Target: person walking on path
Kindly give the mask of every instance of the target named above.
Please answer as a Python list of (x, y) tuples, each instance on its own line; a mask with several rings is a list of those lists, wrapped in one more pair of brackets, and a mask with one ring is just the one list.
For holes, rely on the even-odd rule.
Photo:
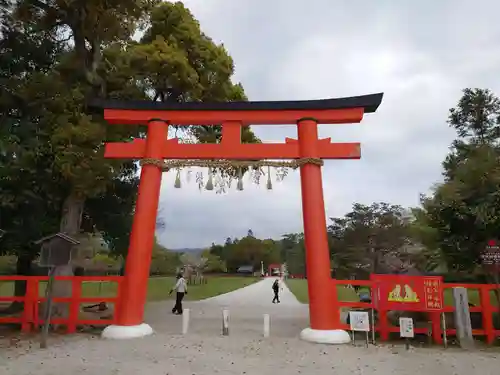
[(273, 284), (272, 288), (274, 292), (274, 297), (272, 301), (272, 303), (280, 303), (279, 296), (280, 285), (279, 284), (279, 279), (276, 279), (274, 283)]
[(176, 301), (174, 306), (171, 312), (178, 315), (182, 315), (183, 312), (182, 301), (184, 297), (187, 293), (187, 285), (185, 280), (182, 275), (183, 274), (178, 274), (177, 277), (177, 281), (175, 285), (171, 290), (169, 294), (172, 294), (175, 289), (176, 293)]

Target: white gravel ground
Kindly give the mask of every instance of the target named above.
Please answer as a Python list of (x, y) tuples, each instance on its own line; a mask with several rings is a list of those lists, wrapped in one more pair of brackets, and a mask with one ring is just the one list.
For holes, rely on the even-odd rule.
[[(10, 356), (10, 352), (0, 352), (0, 375), (42, 375), (73, 374), (104, 375), (110, 374), (179, 375), (237, 374), (256, 375), (331, 374), (340, 375), (363, 374), (397, 375), (434, 374), (445, 375), (498, 374), (500, 367), (500, 353), (492, 351), (467, 353), (458, 350), (412, 349), (406, 352), (403, 347), (364, 347), (316, 345), (300, 341), (297, 337), (301, 329), (307, 326), (307, 306), (299, 304), (286, 287), (282, 295), (282, 304), (272, 305), (271, 278), (234, 292), (203, 301), (185, 304), (191, 311), (192, 320), (189, 333), (185, 336), (180, 336), (181, 317), (170, 315), (171, 303), (157, 303), (148, 305), (147, 320), (156, 330), (155, 335), (138, 340), (116, 341), (107, 341), (96, 338), (70, 338), (51, 346), (46, 350), (33, 349), (21, 356)], [(229, 338), (221, 336), (221, 309), (225, 307), (229, 308), (231, 313)], [(271, 338), (262, 338), (262, 316), (265, 312), (271, 314)]]

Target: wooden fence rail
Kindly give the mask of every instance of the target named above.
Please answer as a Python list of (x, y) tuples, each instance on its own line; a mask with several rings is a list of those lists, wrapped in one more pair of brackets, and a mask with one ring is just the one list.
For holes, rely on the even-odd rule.
[[(51, 319), (51, 323), (53, 324), (66, 326), (67, 333), (75, 333), (79, 325), (108, 325), (116, 323), (116, 312), (111, 319), (80, 319), (81, 303), (92, 303), (96, 304), (101, 302), (114, 303), (114, 312), (118, 311), (117, 305), (119, 304), (121, 286), (123, 277), (119, 276), (62, 276), (54, 278), (58, 281), (72, 281), (72, 293), (71, 297), (61, 298), (54, 298), (53, 302), (65, 302), (69, 304), (69, 313), (67, 318), (57, 318)], [(18, 316), (12, 316), (0, 317), (0, 324), (13, 323), (20, 324), (23, 332), (28, 332), (37, 331), (43, 322), (39, 315), (40, 303), (46, 300), (45, 296), (40, 296), (40, 284), (48, 281), (48, 276), (0, 276), (0, 283), (5, 282), (14, 282), (20, 280), (26, 280), (26, 295), (22, 297), (4, 296), (0, 296), (0, 302), (12, 302), (16, 301), (24, 303), (24, 311)], [(112, 297), (101, 296), (93, 297), (86, 297), (82, 296), (82, 288), (83, 284), (89, 282), (114, 282), (117, 284), (116, 295)]]

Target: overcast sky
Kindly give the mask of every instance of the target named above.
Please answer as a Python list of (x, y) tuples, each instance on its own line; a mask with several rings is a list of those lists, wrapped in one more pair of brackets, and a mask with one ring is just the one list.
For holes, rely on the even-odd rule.
[[(327, 217), (343, 215), (357, 202), (369, 204), (375, 201), (385, 201), (406, 206), (418, 205), (419, 194), (428, 192), (430, 187), (441, 179), (441, 164), (455, 135), (446, 123), (449, 108), (455, 106), (464, 87), (490, 88), (500, 95), (500, 25), (498, 18), (500, 3), (493, 0), (424, 0), (418, 1), (370, 0), (186, 0), (186, 4), (201, 24), (203, 31), (219, 43), (224, 43), (236, 64), (235, 80), (242, 82), (250, 100), (289, 100), (329, 98), (384, 92), (385, 96), (379, 110), (373, 114), (367, 114), (361, 124), (320, 126), (320, 135), (337, 142), (358, 141), (362, 143), (362, 160), (326, 161), (322, 176)], [(207, 191), (200, 192), (194, 182), (184, 183), (182, 189), (174, 189), (174, 176), (165, 174), (162, 187), (160, 215), (167, 225), (159, 235), (161, 243), (170, 248), (201, 247), (224, 241), (226, 237), (242, 237), (251, 228), (256, 236), (262, 238), (278, 238), (285, 233), (302, 231), (301, 198), (299, 172), (293, 172), (282, 183), (274, 184), (273, 191), (246, 182), (244, 192), (233, 190), (223, 196)], [(283, 142), (285, 137), (296, 137), (296, 126), (254, 126), (253, 131), (264, 141)]]

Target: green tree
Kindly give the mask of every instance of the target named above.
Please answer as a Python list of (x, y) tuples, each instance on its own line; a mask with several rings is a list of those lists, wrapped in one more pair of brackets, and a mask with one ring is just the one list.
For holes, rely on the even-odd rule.
[(500, 123), (500, 101), (489, 90), (475, 89), (466, 89), (456, 108), (450, 110), (448, 124), (457, 130), (458, 138), (454, 141), (450, 154), (443, 163), (445, 182), (435, 187), (431, 196), (422, 198), (422, 205), (426, 216), (425, 220), (435, 231), (435, 240), (449, 271), (461, 271), (469, 274), (481, 272), (480, 256), (488, 240), (497, 238), (500, 231), (499, 207), (500, 199), (499, 135)]
[(463, 90), (463, 94), (456, 107), (449, 110), (448, 124), (457, 131), (458, 138), (452, 142), (451, 151), (443, 163), (445, 180), (452, 180), (455, 176), (455, 172), (465, 160), (467, 160), (471, 152), (473, 153), (476, 147), (487, 145), (495, 147), (499, 147), (500, 125), (500, 101), (490, 90), (484, 89), (472, 89), (468, 88)]
[[(476, 279), (485, 277), (491, 282), (500, 283), (499, 272), (482, 266), (480, 257), (490, 239), (498, 239), (500, 229), (500, 101), (491, 91), (484, 89), (465, 89), (456, 107), (450, 110), (448, 124), (457, 130), (457, 139), (453, 142), (450, 153), (443, 163), (445, 182), (435, 187), (431, 196), (422, 197), (422, 204), (426, 217), (426, 221), (435, 231), (435, 240), (448, 270), (456, 273), (456, 278)], [(496, 289), (496, 299), (500, 302), (500, 289)]]
[(151, 265), (150, 270), (151, 274), (158, 275), (170, 275), (174, 274), (179, 266), (181, 266), (180, 254), (175, 252), (170, 251), (160, 244), (155, 237), (155, 243), (153, 248), (153, 252)]
[(214, 243), (212, 243), (212, 244), (208, 250), (208, 254), (209, 253), (218, 257), (221, 258), (223, 255), (224, 250), (225, 246), (223, 245), (218, 245)]
[[(150, 17), (150, 26), (146, 31), (140, 43), (133, 45), (130, 51), (130, 64), (137, 73), (136, 77), (147, 90), (154, 93), (154, 100), (179, 102), (188, 101), (239, 101), (247, 99), (241, 84), (232, 82), (231, 78), (234, 72), (234, 63), (224, 46), (215, 44), (208, 36), (201, 31), (200, 26), (191, 13), (181, 2), (165, 2), (153, 8)], [(187, 128), (187, 136), (194, 137), (195, 142), (208, 143), (219, 143), (222, 138), (221, 126), (211, 126), (195, 125)], [(243, 143), (256, 143), (260, 141), (254, 134), (249, 127), (243, 127), (241, 137)], [(239, 172), (232, 167), (227, 170), (213, 170), (225, 179), (236, 176)]]
[[(10, 9), (0, 15), (0, 100), (0, 227), (7, 232), (0, 240), (0, 254), (13, 254), (17, 256), (16, 270), (17, 274), (29, 274), (32, 262), (39, 250), (32, 242), (46, 235), (56, 231), (59, 226), (59, 215), (61, 203), (61, 186), (53, 182), (58, 180), (58, 175), (52, 175), (51, 144), (37, 141), (40, 134), (38, 126), (39, 111), (28, 101), (24, 100), (28, 88), (37, 82), (38, 78), (53, 70), (65, 47), (58, 42), (53, 34), (44, 30), (38, 30), (33, 25), (20, 23), (12, 19)], [(24, 295), (26, 284), (22, 282), (16, 282), (15, 295)], [(15, 302), (12, 306), (13, 310), (22, 308), (22, 303)]]
[(410, 218), (407, 211), (399, 206), (381, 202), (369, 206), (357, 203), (353, 204), (353, 210), (341, 218), (331, 218), (331, 224), (328, 228), (333, 265), (336, 270), (336, 277), (347, 277), (357, 273), (360, 277), (369, 273), (377, 273), (391, 271), (399, 271), (407, 268), (413, 264), (413, 255), (419, 252), (420, 248), (414, 244), (410, 236), (409, 224)]
[(289, 274), (294, 275), (306, 275), (306, 268), (305, 249), (304, 238), (303, 233), (290, 233), (282, 236), (282, 238), (279, 243), (281, 256), (282, 261), (286, 263)]
[(472, 144), (497, 144), (500, 133), (500, 123), (499, 119), (500, 109), (500, 101), (489, 89), (472, 89), (468, 88), (463, 90), (463, 94), (456, 107), (450, 110), (448, 122), (450, 126), (456, 129), (459, 140), (465, 142)]
[(255, 237), (250, 229), (248, 235), (240, 239), (235, 238), (233, 241), (229, 237), (223, 246), (213, 244), (209, 250), (211, 254), (218, 256), (225, 264), (229, 272), (235, 272), (240, 266), (251, 265), (256, 269), (260, 269), (261, 261), (265, 264), (278, 263), (281, 261), (280, 248), (279, 243), (270, 239), (261, 240)]
[[(137, 177), (127, 180), (119, 179), (115, 179), (107, 189), (106, 191), (98, 195), (87, 200), (85, 208), (82, 226), (85, 231), (99, 230), (114, 256), (126, 256), (129, 243), (129, 237), (133, 219), (136, 194), (139, 181)], [(132, 165), (131, 168), (136, 169)]]
[[(168, 92), (170, 100), (240, 100), (245, 98), (241, 86), (232, 83), (233, 63), (226, 50), (212, 41), (203, 33), (189, 11), (180, 3), (163, 3), (145, 0), (66, 2), (52, 0), (16, 1), (2, 17), (0, 65), (2, 87), (9, 88), (0, 93), (1, 126), (0, 131), (1, 195), (1, 226), (11, 234), (1, 241), (2, 250), (28, 255), (22, 259), (32, 260), (38, 254), (29, 241), (60, 230), (76, 237), (81, 230), (102, 232), (115, 253), (125, 254), (133, 209), (133, 191), (136, 187), (137, 164), (125, 161), (104, 159), (102, 146), (105, 141), (125, 141), (140, 135), (139, 128), (107, 125), (100, 117), (86, 112), (86, 100), (96, 97), (120, 99), (154, 99)], [(146, 32), (139, 43), (130, 38), (142, 26)], [(250, 130), (243, 131), (244, 140), (257, 141)], [(203, 137), (193, 127), (190, 132), (203, 141), (214, 141)], [(29, 231), (24, 238), (13, 236)], [(21, 187), (23, 194), (15, 193)]]
[(410, 236), (416, 244), (420, 244), (422, 246), (422, 250), (415, 259), (417, 264), (417, 268), (426, 271), (443, 272), (447, 271), (446, 263), (440, 248), (438, 240), (438, 230), (433, 227), (425, 210), (421, 208), (412, 208), (412, 214), (415, 219), (410, 222)]
[(476, 147), (454, 172), (454, 178), (437, 187), (431, 197), (422, 198), (422, 204), (427, 214), (427, 219), (431, 225), (437, 232), (437, 240), (449, 270), (462, 271), (476, 271), (480, 262), (480, 254), (484, 249), (488, 240), (497, 238), (500, 230), (500, 189), (500, 167), (498, 150), (486, 145)]
[[(122, 169), (123, 162), (103, 159), (102, 149), (95, 153), (97, 146), (108, 140), (128, 139), (134, 134), (119, 127), (109, 127), (101, 121), (85, 114), (84, 107), (87, 98), (96, 96), (117, 98), (124, 97), (147, 97), (152, 90), (157, 94), (168, 90), (179, 94), (174, 100), (225, 100), (244, 99), (244, 94), (239, 85), (232, 84), (233, 63), (227, 52), (204, 35), (188, 10), (180, 3), (161, 3), (146, 1), (104, 2), (97, 0), (83, 4), (48, 1), (20, 1), (15, 13), (20, 20), (56, 33), (67, 27), (71, 32), (73, 47), (60, 61), (56, 69), (42, 78), (26, 97), (43, 109), (39, 121), (48, 129), (46, 142), (50, 142), (54, 151), (53, 159), (66, 191), (61, 220), (61, 230), (69, 234), (76, 234), (80, 229), (86, 199), (102, 194), (114, 179), (123, 177), (124, 172), (133, 172), (130, 168)], [(144, 36), (139, 44), (129, 39), (139, 22), (146, 20), (146, 14), (149, 19)], [(116, 71), (127, 64), (126, 74)], [(42, 98), (36, 97), (38, 92), (46, 92)]]
[(212, 273), (226, 272), (227, 268), (225, 262), (218, 256), (213, 253), (212, 253), (210, 249), (208, 249), (202, 252), (201, 257), (205, 259), (206, 259), (205, 270), (205, 272)]

